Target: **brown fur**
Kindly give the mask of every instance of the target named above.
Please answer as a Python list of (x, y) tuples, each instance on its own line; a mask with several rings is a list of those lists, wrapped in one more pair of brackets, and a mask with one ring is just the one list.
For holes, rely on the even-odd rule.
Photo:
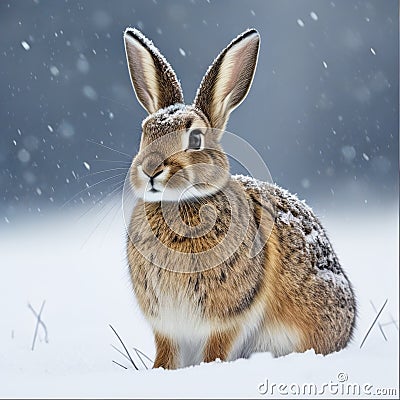
[[(257, 60), (259, 38), (254, 29), (242, 34), (223, 50), (205, 76), (192, 106), (183, 106), (179, 84), (173, 71), (154, 47), (150, 46), (142, 34), (128, 29), (126, 43), (128, 60), (132, 81), (140, 101), (149, 111), (156, 104), (168, 107), (151, 113), (144, 122), (140, 150), (132, 163), (129, 180), (137, 193), (146, 193), (149, 177), (158, 172), (164, 176), (157, 184), (184, 192), (189, 182), (203, 194), (174, 201), (148, 201), (143, 197), (137, 201), (130, 220), (127, 253), (133, 287), (139, 306), (154, 329), (157, 353), (154, 367), (176, 368), (201, 361), (225, 360), (248, 356), (254, 351), (270, 351), (277, 356), (293, 351), (301, 352), (312, 348), (318, 353), (326, 354), (344, 348), (352, 336), (356, 311), (353, 290), (319, 221), (305, 204), (281, 188), (251, 178), (230, 176), (228, 160), (219, 143), (222, 132), (215, 128), (224, 127), (231, 111), (243, 100), (251, 84)], [(205, 147), (197, 151), (188, 151), (183, 145), (185, 136), (193, 129), (201, 129)], [(132, 60), (133, 53), (145, 60), (149, 53), (154, 61), (154, 71), (149, 63), (143, 65)], [(149, 81), (146, 76), (159, 77), (154, 81)], [(200, 355), (186, 354), (198, 350)]]
[(221, 332), (217, 331), (210, 336), (207, 341), (204, 352), (204, 362), (212, 362), (218, 358), (222, 361), (226, 360), (231, 349), (233, 345), (233, 342), (236, 336), (236, 334), (232, 331)]
[(155, 333), (155, 340), (157, 353), (153, 368), (157, 368), (161, 367), (165, 369), (175, 369), (177, 366), (177, 362), (178, 352), (176, 344), (173, 343), (172, 340), (156, 332)]
[[(245, 54), (245, 57), (239, 59), (235, 62), (243, 63), (242, 70), (243, 72), (237, 76), (236, 86), (233, 90), (229, 108), (221, 115), (215, 112), (213, 107), (213, 103), (215, 95), (215, 86), (220, 74), (222, 64), (229, 50), (244, 39), (255, 32), (255, 30), (248, 30), (232, 41), (216, 58), (204, 77), (195, 98), (194, 103), (196, 107), (202, 110), (210, 122), (211, 126), (217, 129), (224, 130), (229, 114), (235, 107), (237, 107), (246, 95), (250, 87), (256, 65), (258, 53), (259, 40), (253, 44), (248, 50), (250, 54)], [(254, 72), (249, 74), (249, 71)]]

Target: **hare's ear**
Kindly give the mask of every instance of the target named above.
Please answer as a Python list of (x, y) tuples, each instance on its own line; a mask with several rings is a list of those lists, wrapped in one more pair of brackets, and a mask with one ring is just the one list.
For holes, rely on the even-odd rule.
[(178, 103), (183, 103), (183, 96), (180, 84), (173, 69), (161, 54), (157, 48), (140, 31), (131, 28), (127, 28), (124, 34), (125, 49), (128, 63), (131, 80), (138, 100), (150, 115), (151, 114), (162, 108)]
[(243, 101), (247, 94), (251, 85), (256, 67), (259, 49), (260, 37), (258, 32), (254, 29), (250, 29), (241, 34), (228, 45), (218, 56), (208, 70), (202, 81), (195, 98), (194, 105), (200, 109), (206, 115), (210, 122), (212, 127), (223, 130), (227, 122), (230, 112), (238, 106)]

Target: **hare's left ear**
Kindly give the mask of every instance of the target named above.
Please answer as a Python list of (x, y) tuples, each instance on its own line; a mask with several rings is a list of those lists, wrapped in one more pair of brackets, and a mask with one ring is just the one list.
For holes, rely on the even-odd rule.
[(157, 48), (137, 29), (127, 28), (124, 34), (125, 47), (131, 80), (138, 100), (145, 109), (151, 114), (162, 108), (178, 103), (184, 103), (181, 87), (174, 71), (170, 65), (161, 54)]
[(202, 111), (206, 115), (210, 122), (212, 127), (223, 130), (225, 128), (230, 112), (238, 106), (245, 98), (250, 88), (252, 82), (256, 67), (259, 49), (260, 37), (258, 32), (254, 29), (250, 29), (241, 34), (228, 45), (216, 58), (204, 77), (198, 90), (193, 104)]

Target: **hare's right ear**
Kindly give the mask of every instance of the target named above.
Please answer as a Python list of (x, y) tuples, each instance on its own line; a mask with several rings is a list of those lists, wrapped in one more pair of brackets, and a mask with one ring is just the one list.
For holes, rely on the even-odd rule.
[(258, 32), (254, 29), (249, 29), (241, 34), (228, 45), (216, 58), (204, 77), (198, 90), (193, 104), (202, 111), (208, 118), (212, 127), (217, 129), (224, 130), (231, 111), (237, 107), (245, 98), (250, 88), (252, 82), (256, 67), (259, 49), (260, 37)]
[(162, 108), (178, 103), (183, 103), (184, 100), (180, 84), (173, 69), (161, 54), (157, 48), (140, 31), (131, 28), (127, 28), (124, 34), (125, 49), (132, 83), (138, 100), (150, 115), (151, 114)]

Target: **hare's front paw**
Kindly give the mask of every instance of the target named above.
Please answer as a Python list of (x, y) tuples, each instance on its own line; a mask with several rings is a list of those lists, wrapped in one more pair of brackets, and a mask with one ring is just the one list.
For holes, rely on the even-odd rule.
[(208, 339), (205, 347), (204, 354), (204, 362), (211, 362), (219, 359), (222, 361), (226, 361), (228, 357), (229, 353), (233, 346), (234, 336), (235, 336), (232, 332), (226, 331), (228, 332), (216, 332), (211, 335)]
[(177, 347), (172, 340), (165, 336), (155, 332), (156, 352), (156, 358), (154, 362), (153, 368), (157, 368), (161, 367), (165, 369), (177, 369)]

